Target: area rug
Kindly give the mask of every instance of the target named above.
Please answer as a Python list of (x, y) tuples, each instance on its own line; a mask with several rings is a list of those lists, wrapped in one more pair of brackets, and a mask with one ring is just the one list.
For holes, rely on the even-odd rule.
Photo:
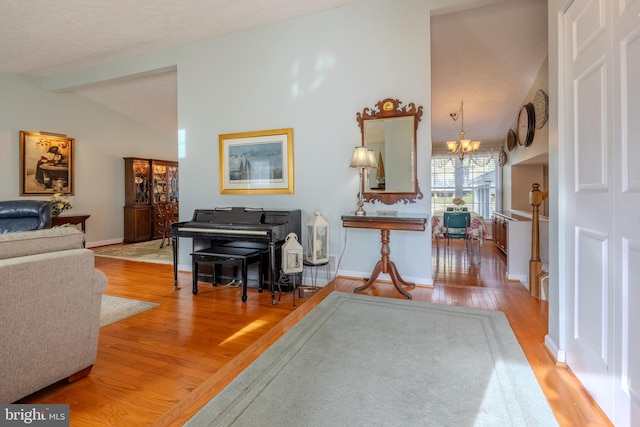
[(157, 303), (136, 300), (112, 296), (104, 295), (102, 297), (100, 321), (100, 327), (116, 322), (154, 307), (158, 305)]
[(188, 422), (187, 426), (421, 426), (552, 426), (558, 424), (503, 313), (388, 298), (333, 292), (257, 359)]
[(160, 240), (154, 240), (150, 241), (131, 244), (118, 245), (92, 249), (95, 255), (113, 258), (164, 264), (172, 264), (172, 246), (166, 243), (162, 249), (158, 248), (161, 244)]

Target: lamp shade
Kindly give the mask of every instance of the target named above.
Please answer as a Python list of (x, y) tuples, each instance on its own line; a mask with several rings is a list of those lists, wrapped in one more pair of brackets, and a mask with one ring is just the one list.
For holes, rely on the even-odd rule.
[(318, 210), (307, 224), (307, 232), (308, 252), (306, 253), (305, 260), (312, 264), (322, 264), (329, 261), (329, 223), (324, 219)]
[(289, 233), (285, 239), (285, 243), (281, 246), (282, 256), (281, 265), (283, 273), (288, 274), (299, 273), (303, 271), (303, 248), (298, 242), (297, 235), (294, 233)]
[(368, 158), (369, 168), (377, 168), (377, 163), (375, 154), (374, 150), (370, 149), (367, 150)]
[(350, 167), (355, 168), (375, 168), (376, 166), (375, 154), (373, 150), (369, 150), (364, 145), (355, 147)]

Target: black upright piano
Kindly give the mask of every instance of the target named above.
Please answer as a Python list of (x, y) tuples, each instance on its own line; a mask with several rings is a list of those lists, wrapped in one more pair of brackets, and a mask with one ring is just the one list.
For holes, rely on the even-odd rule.
[(272, 295), (272, 303), (275, 304), (275, 284), (280, 272), (280, 249), (287, 235), (293, 231), (301, 239), (301, 210), (269, 210), (241, 207), (227, 207), (210, 209), (196, 209), (190, 221), (172, 223), (169, 234), (172, 241), (174, 276), (174, 288), (178, 290), (178, 238), (183, 237), (192, 238), (192, 252), (212, 246), (220, 246), (230, 242), (244, 242), (265, 245), (269, 252), (269, 274), (268, 278)]

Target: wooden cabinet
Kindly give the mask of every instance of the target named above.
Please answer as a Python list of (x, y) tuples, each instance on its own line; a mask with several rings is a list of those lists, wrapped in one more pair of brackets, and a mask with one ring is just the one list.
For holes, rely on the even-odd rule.
[(496, 244), (498, 248), (506, 254), (508, 250), (508, 224), (509, 220), (503, 216), (494, 213), (493, 216), (492, 227), (493, 237)]
[(179, 200), (178, 191), (178, 162), (128, 157), (124, 158), (125, 164), (125, 196), (124, 219), (124, 243), (131, 243), (144, 241), (161, 237), (161, 233), (158, 226), (158, 219), (160, 214), (157, 208), (158, 204), (164, 203), (169, 204), (177, 217)]
[[(521, 281), (527, 288), (529, 277), (529, 261), (531, 257), (531, 240), (532, 226), (531, 217), (525, 212), (512, 210), (508, 212), (495, 212), (492, 217), (493, 233), (494, 239), (498, 248), (506, 254), (507, 268), (506, 275), (508, 280), (516, 280)], [(544, 217), (540, 217), (539, 229), (540, 247), (540, 257), (543, 263), (548, 262), (549, 251), (548, 250), (548, 219)]]

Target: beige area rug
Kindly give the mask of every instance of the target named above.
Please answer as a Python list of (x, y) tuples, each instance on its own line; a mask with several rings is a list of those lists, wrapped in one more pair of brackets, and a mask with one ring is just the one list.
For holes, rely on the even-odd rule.
[(150, 302), (136, 300), (112, 296), (104, 295), (102, 297), (100, 321), (100, 327), (110, 324), (134, 315), (157, 306), (159, 304)]
[(167, 242), (161, 250), (159, 247), (162, 241), (158, 240), (143, 242), (133, 244), (117, 245), (92, 249), (95, 255), (100, 256), (137, 261), (165, 264), (172, 264), (172, 247)]
[(549, 427), (558, 425), (527, 360), (503, 312), (463, 308), (406, 300), (333, 292), (268, 349), (187, 423), (187, 427), (257, 426), (304, 427), (319, 426), (364, 426)]

